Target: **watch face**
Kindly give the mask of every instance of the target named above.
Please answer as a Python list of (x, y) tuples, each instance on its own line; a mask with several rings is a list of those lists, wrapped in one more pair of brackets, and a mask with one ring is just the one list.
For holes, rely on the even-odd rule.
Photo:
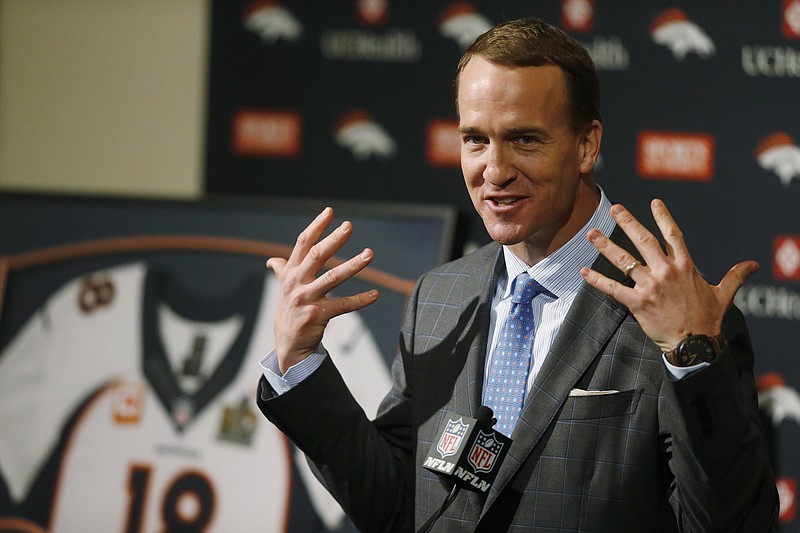
[(706, 362), (713, 361), (717, 354), (716, 349), (710, 338), (704, 335), (691, 336), (684, 340), (678, 352), (679, 357), (684, 366), (695, 364), (701, 362)]

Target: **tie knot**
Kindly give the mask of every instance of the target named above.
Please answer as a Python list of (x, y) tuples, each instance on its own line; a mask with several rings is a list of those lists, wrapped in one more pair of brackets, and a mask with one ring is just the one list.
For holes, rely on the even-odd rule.
[(527, 272), (523, 272), (515, 278), (512, 296), (512, 303), (520, 303), (529, 304), (536, 295), (544, 292), (544, 288), (530, 276)]

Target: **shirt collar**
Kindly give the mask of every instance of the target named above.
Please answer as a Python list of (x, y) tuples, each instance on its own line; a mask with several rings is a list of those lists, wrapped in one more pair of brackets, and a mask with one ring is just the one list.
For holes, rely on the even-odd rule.
[(506, 268), (505, 277), (498, 288), (502, 293), (502, 300), (511, 296), (511, 285), (508, 281), (525, 271), (539, 283), (558, 298), (577, 292), (582, 280), (579, 274), (580, 269), (594, 263), (599, 253), (585, 236), (590, 228), (598, 228), (603, 234), (609, 236), (616, 224), (610, 214), (611, 204), (602, 188), (598, 187), (601, 194), (599, 205), (590, 219), (567, 243), (533, 266), (529, 267), (504, 245), (503, 250)]

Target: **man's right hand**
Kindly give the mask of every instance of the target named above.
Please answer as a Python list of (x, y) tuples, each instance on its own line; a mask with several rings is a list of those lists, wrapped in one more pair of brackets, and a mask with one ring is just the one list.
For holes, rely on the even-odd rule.
[(327, 206), (298, 237), (289, 259), (271, 257), (265, 265), (274, 271), (280, 284), (280, 295), (274, 322), (275, 346), (280, 371), (284, 373), (292, 366), (303, 360), (317, 350), (328, 322), (334, 317), (363, 308), (377, 300), (379, 293), (375, 289), (353, 295), (330, 299), (328, 293), (365, 268), (373, 258), (373, 251), (367, 247), (358, 255), (318, 276), (327, 261), (335, 255), (348, 240), (352, 232), (352, 224), (347, 220), (321, 241), (320, 238), (333, 219), (333, 210)]

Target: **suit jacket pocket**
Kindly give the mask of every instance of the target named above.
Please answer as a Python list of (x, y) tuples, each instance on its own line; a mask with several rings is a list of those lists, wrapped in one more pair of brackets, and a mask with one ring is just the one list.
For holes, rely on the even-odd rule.
[(564, 404), (564, 408), (559, 419), (564, 420), (587, 420), (629, 415), (634, 414), (644, 389), (640, 388), (632, 390), (593, 396), (569, 396)]

